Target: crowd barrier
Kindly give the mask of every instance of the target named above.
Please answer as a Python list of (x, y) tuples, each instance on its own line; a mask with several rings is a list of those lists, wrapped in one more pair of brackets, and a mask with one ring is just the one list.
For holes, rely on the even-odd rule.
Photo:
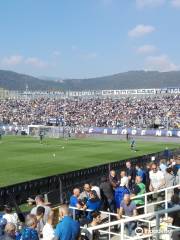
[[(162, 222), (162, 216), (166, 215), (169, 213), (180, 211), (180, 207), (175, 207), (163, 210), (146, 214), (130, 217), (123, 218), (119, 220), (110, 222), (87, 228), (87, 230), (91, 233), (91, 237), (95, 231), (97, 231), (102, 234), (106, 234), (108, 240), (126, 240), (130, 239), (135, 240), (141, 239), (152, 240), (152, 239), (159, 240), (168, 240), (172, 239), (171, 235), (174, 230), (179, 232), (180, 228), (171, 224), (167, 224), (163, 229), (160, 226), (160, 219)], [(125, 225), (130, 223), (131, 222), (138, 222), (136, 223), (142, 222), (147, 223), (147, 229), (148, 229), (147, 233), (143, 233), (143, 228), (139, 227), (136, 228), (133, 236), (128, 236), (126, 233), (125, 229)], [(120, 231), (117, 233), (112, 230), (115, 226), (119, 227), (120, 225)], [(155, 222), (151, 220), (147, 220), (150, 219), (155, 219)], [(137, 231), (137, 228), (142, 231)], [(166, 219), (163, 220), (166, 221)]]
[[(85, 182), (94, 183), (99, 184), (101, 177), (105, 175), (108, 176), (110, 169), (114, 169), (119, 171), (125, 169), (125, 162), (129, 159), (132, 163), (132, 165), (138, 164), (143, 165), (151, 161), (151, 157), (154, 156), (158, 159), (164, 156), (164, 151), (162, 152), (154, 153), (147, 155), (134, 158), (117, 161), (106, 164), (100, 165), (94, 167), (82, 169), (75, 171), (55, 175), (33, 180), (4, 187), (0, 187), (0, 208), (2, 209), (4, 205), (11, 201), (10, 195), (12, 196), (18, 205), (25, 203), (29, 197), (34, 197), (39, 194), (47, 194), (48, 200), (54, 205), (61, 203), (66, 203), (72, 193), (72, 189), (75, 187), (82, 187)], [(179, 154), (180, 153), (179, 149), (175, 149), (177, 150), (173, 150), (173, 154)]]
[[(138, 236), (138, 231), (135, 237), (132, 239), (139, 239), (143, 238), (150, 239), (153, 235), (151, 229), (153, 227), (155, 228), (158, 222), (157, 223), (151, 220), (155, 211), (155, 207), (158, 205), (161, 205), (161, 211), (164, 210), (164, 215), (165, 219), (168, 219), (168, 212), (165, 211), (168, 210), (168, 204), (169, 202), (168, 193), (173, 191), (176, 189), (180, 189), (180, 184), (177, 185), (161, 189), (157, 191), (145, 193), (145, 194), (134, 196), (136, 197), (131, 197), (132, 200), (140, 198), (144, 197), (143, 198), (145, 199), (145, 203), (141, 207), (137, 207), (137, 209), (142, 208), (144, 208), (144, 215), (143, 215), (139, 217), (138, 215), (138, 221), (141, 224), (145, 223), (146, 226), (147, 224), (148, 232), (152, 234), (148, 234), (144, 235), (143, 234)], [(130, 217), (123, 215), (122, 214), (122, 218), (119, 223), (121, 226), (119, 233), (113, 231), (111, 227), (112, 219), (112, 215), (117, 221), (118, 217), (118, 215), (119, 214), (110, 212), (100, 211), (104, 218), (108, 217), (107, 218), (107, 222), (99, 225), (98, 224), (98, 228), (94, 227), (82, 227), (82, 229), (86, 229), (90, 231), (89, 232), (93, 234), (93, 231), (98, 229), (101, 233), (103, 233), (107, 235), (109, 240), (113, 237), (111, 236), (118, 236), (120, 240), (121, 238), (125, 239), (125, 238), (129, 239), (129, 237), (125, 235), (125, 232), (121, 225), (125, 223), (124, 221), (126, 218), (126, 224), (132, 221), (137, 217)], [(164, 199), (161, 201), (154, 201), (150, 203), (148, 203), (148, 198), (151, 194), (152, 197), (153, 195), (158, 193), (165, 193), (164, 195)], [(88, 212), (93, 210), (87, 209), (85, 210), (70, 206), (69, 208), (72, 209), (73, 213), (73, 217), (75, 220), (75, 213), (77, 210), (80, 211), (86, 211)], [(171, 227), (172, 229), (172, 225), (170, 225)], [(156, 233), (155, 230), (154, 233)], [(106, 228), (105, 230), (103, 229)], [(139, 229), (140, 230), (143, 228)], [(162, 231), (161, 234), (162, 236)]]

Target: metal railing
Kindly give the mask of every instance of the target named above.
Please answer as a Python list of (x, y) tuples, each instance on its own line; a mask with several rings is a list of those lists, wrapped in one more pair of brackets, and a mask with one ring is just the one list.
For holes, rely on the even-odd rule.
[[(91, 235), (92, 232), (92, 236), (94, 231), (98, 231), (101, 233), (107, 234), (108, 235), (108, 239), (110, 240), (112, 235), (117, 236), (119, 240), (132, 239), (134, 240), (139, 239), (151, 239), (151, 237), (156, 237), (153, 239), (159, 240), (161, 235), (165, 234), (170, 237), (171, 232), (173, 231), (169, 229), (177, 229), (174, 231), (179, 231), (180, 229), (179, 227), (173, 226), (167, 226), (162, 232), (160, 229), (160, 216), (170, 213), (178, 211), (180, 211), (180, 205), (179, 207), (175, 207), (173, 208), (160, 211), (141, 215), (127, 218), (115, 221), (108, 223), (102, 224), (92, 227), (87, 228), (87, 229)], [(151, 221), (146, 220), (146, 221), (150, 222), (148, 228), (150, 231), (149, 230), (148, 234), (144, 234), (143, 231), (139, 233), (137, 232), (135, 233), (136, 235), (132, 237), (126, 235), (125, 232), (125, 224), (127, 224), (133, 221), (140, 222), (138, 221), (143, 221), (148, 218), (153, 218), (151, 217), (156, 217), (156, 222), (155, 229), (151, 230)], [(120, 225), (120, 229), (119, 233), (114, 233), (116, 232), (111, 231), (111, 228)], [(109, 230), (101, 230), (107, 228)]]
[[(145, 214), (148, 213), (148, 207), (151, 206), (158, 205), (164, 203), (165, 205), (165, 209), (168, 209), (168, 200), (169, 202), (168, 196), (168, 192), (169, 190), (173, 190), (177, 188), (180, 189), (180, 184), (177, 185), (161, 189), (157, 191), (148, 192), (144, 194), (140, 195), (138, 195), (130, 198), (133, 200), (141, 198), (144, 198), (144, 202), (145, 202), (143, 206), (140, 206), (136, 208), (139, 209), (144, 208), (144, 212)], [(154, 194), (162, 193), (164, 192), (165, 194), (165, 199), (161, 201), (151, 202), (153, 203), (148, 203), (148, 197)]]
[[(102, 224), (95, 227), (85, 228), (87, 227), (81, 227), (86, 229), (90, 232), (92, 232), (96, 230), (100, 230), (98, 231), (105, 234), (108, 234), (108, 239), (110, 240), (112, 235), (121, 237), (118, 239), (134, 239), (132, 240), (138, 239), (142, 239), (147, 238), (145, 239), (150, 239), (153, 235), (152, 233), (150, 234), (134, 237), (132, 238), (124, 234), (124, 228), (125, 224), (126, 224), (133, 221), (143, 222), (147, 224), (148, 224), (148, 232), (152, 232), (150, 231), (151, 225), (151, 220), (147, 220), (150, 216), (151, 218), (154, 216), (156, 217), (156, 229), (157, 231), (154, 233), (158, 232), (159, 234), (159, 230), (157, 226), (159, 226), (159, 219), (160, 213), (166, 214), (165, 215), (166, 220), (168, 216), (168, 212), (171, 212), (171, 209), (168, 209), (168, 203), (169, 199), (168, 198), (168, 194), (167, 194), (169, 190), (174, 190), (175, 188), (179, 188), (180, 190), (180, 184), (177, 185), (161, 189), (157, 191), (149, 192), (141, 195), (137, 195), (137, 196), (130, 198), (133, 200), (135, 199), (144, 197), (145, 201), (145, 203), (143, 206), (137, 207), (137, 209), (144, 208), (144, 214), (134, 217), (128, 217), (124, 215), (122, 217), (125, 219), (115, 221), (111, 221), (111, 217), (113, 216), (118, 218), (118, 214), (110, 212), (100, 211), (102, 215), (107, 215), (108, 217), (108, 223)], [(152, 195), (156, 193), (162, 193), (160, 192), (165, 192), (165, 198), (164, 200), (151, 203), (148, 203), (148, 196)], [(148, 207), (151, 206), (159, 205), (160, 204), (165, 204), (165, 210), (160, 211), (156, 212), (153, 211), (148, 213)], [(80, 208), (69, 206), (69, 208), (73, 210), (73, 218), (75, 219), (76, 215), (76, 211), (85, 211), (92, 212), (92, 210), (91, 209), (87, 209), (85, 210)], [(116, 225), (120, 225), (121, 231), (120, 233), (116, 233), (111, 231), (111, 227)], [(108, 228), (108, 230), (101, 230), (105, 228)], [(157, 237), (158, 235), (156, 234), (156, 239), (160, 239), (158, 238)], [(174, 226), (172, 226), (172, 228), (177, 228)], [(180, 207), (177, 209), (180, 210)]]

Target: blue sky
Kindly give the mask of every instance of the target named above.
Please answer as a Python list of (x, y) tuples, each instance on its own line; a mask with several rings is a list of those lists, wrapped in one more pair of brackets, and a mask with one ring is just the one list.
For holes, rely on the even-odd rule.
[(166, 71), (180, 70), (180, 0), (12, 0), (1, 0), (0, 5), (0, 69), (6, 69), (29, 74), (36, 76), (56, 76), (64, 78), (79, 78), (100, 76), (138, 69)]

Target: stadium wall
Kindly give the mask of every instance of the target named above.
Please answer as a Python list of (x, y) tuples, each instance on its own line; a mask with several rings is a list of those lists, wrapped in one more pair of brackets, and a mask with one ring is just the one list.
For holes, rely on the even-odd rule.
[(161, 129), (142, 129), (124, 128), (106, 128), (94, 127), (90, 127), (92, 128), (85, 129), (85, 133), (90, 134), (102, 134), (119, 135), (124, 135), (128, 134), (134, 136), (155, 136), (159, 137), (163, 136), (168, 137), (180, 137), (180, 129), (167, 130)]
[[(101, 177), (105, 175), (108, 176), (110, 169), (121, 170), (125, 168), (125, 162), (128, 160), (123, 160), (114, 162), (93, 167), (71, 172), (60, 174), (55, 175), (42, 178), (13, 185), (0, 188), (0, 209), (3, 209), (4, 205), (8, 203), (13, 204), (12, 199), (19, 205), (27, 202), (28, 197), (34, 197), (39, 194), (47, 194), (48, 200), (50, 202), (54, 205), (67, 202), (69, 198), (72, 193), (72, 189), (75, 187), (82, 187), (84, 183), (91, 183), (95, 182), (96, 184), (100, 183)], [(164, 156), (164, 152), (159, 152), (143, 156), (129, 159), (132, 163), (134, 165), (138, 163), (143, 165), (151, 161), (151, 158), (153, 155), (158, 162), (159, 158)], [(180, 153), (180, 149), (176, 150), (173, 150), (173, 154), (175, 155)]]
[[(122, 127), (116, 128), (91, 127), (81, 127), (57, 126), (34, 125), (22, 126), (2, 125), (4, 126), (0, 126), (5, 135), (11, 135), (15, 134), (17, 129), (19, 134), (24, 132), (29, 135), (38, 137), (39, 136), (39, 132), (42, 131), (46, 137), (57, 138), (61, 138), (70, 136), (73, 137), (84, 134), (91, 135), (95, 134), (102, 135), (124, 135), (124, 136), (128, 134), (132, 136), (144, 136), (165, 137), (173, 137), (180, 138), (180, 128), (176, 129), (168, 129), (170, 130), (162, 129), (146, 129), (126, 128)], [(55, 124), (59, 121), (55, 118), (50, 118), (48, 123)]]

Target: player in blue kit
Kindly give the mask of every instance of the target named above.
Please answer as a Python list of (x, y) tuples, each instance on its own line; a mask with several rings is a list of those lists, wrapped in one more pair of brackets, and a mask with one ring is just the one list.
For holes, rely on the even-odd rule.
[(135, 151), (136, 153), (136, 151), (135, 147), (136, 143), (134, 138), (132, 138), (130, 145), (131, 150)]

